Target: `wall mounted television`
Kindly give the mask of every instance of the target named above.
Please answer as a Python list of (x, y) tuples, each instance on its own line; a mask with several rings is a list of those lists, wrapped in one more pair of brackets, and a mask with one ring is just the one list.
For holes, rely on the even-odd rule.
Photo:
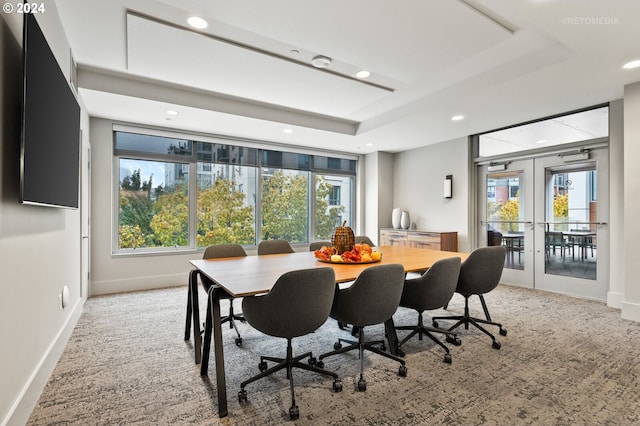
[(25, 13), (23, 36), (23, 73), (22, 124), (20, 159), (20, 203), (31, 204), (74, 209), (78, 208), (79, 198), (80, 152), (80, 108), (75, 96), (50, 47), (34, 15)]

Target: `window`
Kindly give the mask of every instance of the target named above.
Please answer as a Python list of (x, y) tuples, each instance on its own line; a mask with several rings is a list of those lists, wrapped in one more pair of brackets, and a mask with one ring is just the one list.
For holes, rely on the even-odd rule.
[(115, 155), (119, 179), (117, 188), (119, 203), (114, 220), (117, 225), (115, 252), (124, 253), (140, 250), (148, 251), (190, 249), (221, 243), (235, 243), (243, 245), (255, 245), (261, 239), (285, 239), (292, 243), (305, 243), (313, 239), (327, 239), (344, 217), (352, 226), (356, 163), (355, 159), (328, 157), (314, 154), (285, 152), (223, 143), (208, 142), (115, 131), (114, 136)]

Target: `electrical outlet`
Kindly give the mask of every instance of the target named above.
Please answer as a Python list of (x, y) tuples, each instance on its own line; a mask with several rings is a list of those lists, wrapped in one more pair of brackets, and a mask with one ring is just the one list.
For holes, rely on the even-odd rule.
[(58, 297), (58, 310), (62, 310), (63, 308), (63, 298), (62, 294), (59, 294)]

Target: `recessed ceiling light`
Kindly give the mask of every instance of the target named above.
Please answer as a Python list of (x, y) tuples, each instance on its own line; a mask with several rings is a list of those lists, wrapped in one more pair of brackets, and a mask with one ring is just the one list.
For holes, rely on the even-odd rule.
[(542, 144), (547, 143), (547, 140), (545, 139), (540, 139), (542, 140), (538, 140), (537, 139), (536, 144)]
[(208, 27), (208, 25), (207, 21), (202, 18), (196, 16), (192, 16), (187, 19), (188, 24), (197, 29), (203, 29)]
[(168, 115), (174, 115), (174, 116), (179, 114), (178, 111), (172, 110), (167, 110), (166, 113)]
[(300, 53), (300, 51), (296, 49), (292, 49), (291, 48), (290, 53), (296, 55)]
[(640, 60), (633, 60), (623, 65), (623, 68), (626, 69), (632, 69), (640, 67)]
[(455, 115), (451, 117), (451, 120), (454, 121), (460, 121), (464, 119), (464, 116), (462, 115)]
[(286, 128), (281, 131), (286, 134), (290, 134), (293, 133), (293, 130), (289, 128)]
[(366, 146), (370, 147), (374, 145), (373, 143), (366, 143)]
[(362, 79), (369, 77), (371, 73), (367, 70), (363, 70), (356, 72), (355, 75), (357, 78)]
[(316, 55), (311, 61), (312, 65), (317, 68), (326, 68), (330, 66), (331, 62), (331, 58), (324, 56), (320, 55)]

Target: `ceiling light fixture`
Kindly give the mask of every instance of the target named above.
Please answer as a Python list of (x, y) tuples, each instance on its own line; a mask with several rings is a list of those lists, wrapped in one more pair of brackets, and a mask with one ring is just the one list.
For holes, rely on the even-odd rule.
[(174, 116), (179, 114), (178, 111), (172, 110), (167, 110), (166, 113), (168, 115), (172, 115)]
[(451, 120), (454, 121), (460, 121), (464, 119), (464, 116), (462, 115), (455, 115), (451, 117)]
[(286, 128), (281, 131), (286, 134), (290, 134), (293, 133), (293, 130), (289, 128)]
[(322, 55), (318, 55), (314, 57), (313, 57), (311, 61), (311, 63), (314, 67), (319, 68), (328, 68), (330, 65), (332, 60), (328, 57)]
[(542, 140), (538, 140), (537, 139), (536, 144), (542, 144), (547, 143), (547, 140), (545, 139), (540, 139)]
[(362, 79), (369, 77), (371, 75), (370, 71), (366, 70), (362, 70), (355, 73), (355, 77)]
[(203, 29), (208, 27), (208, 25), (207, 21), (202, 18), (196, 16), (192, 16), (187, 19), (187, 23), (194, 28), (199, 29)]
[(623, 68), (626, 69), (632, 69), (640, 67), (640, 60), (633, 60), (623, 65)]

